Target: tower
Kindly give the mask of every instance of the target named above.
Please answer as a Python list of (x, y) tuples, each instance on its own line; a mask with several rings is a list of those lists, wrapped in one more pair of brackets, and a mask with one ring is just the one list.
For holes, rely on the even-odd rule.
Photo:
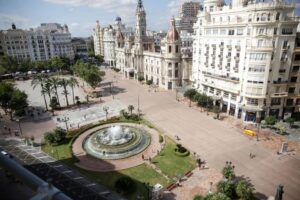
[(167, 78), (166, 76), (167, 84), (167, 89), (171, 90), (181, 86), (181, 77), (182, 73), (181, 66), (181, 41), (180, 36), (175, 26), (175, 20), (173, 17), (170, 24), (170, 28), (167, 35), (165, 44), (166, 46), (165, 59), (167, 71)]
[(138, 3), (136, 11), (136, 26), (135, 41), (136, 43), (140, 43), (146, 36), (146, 13), (143, 6), (142, 0), (138, 0)]

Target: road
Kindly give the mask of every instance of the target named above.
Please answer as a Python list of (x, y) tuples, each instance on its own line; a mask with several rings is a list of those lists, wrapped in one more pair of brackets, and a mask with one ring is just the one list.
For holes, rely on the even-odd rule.
[[(121, 92), (115, 92), (114, 98), (118, 99), (127, 105), (132, 104), (137, 110), (138, 106), (138, 95), (139, 99), (140, 108), (146, 119), (152, 122), (169, 136), (173, 138), (177, 134), (181, 139), (181, 143), (193, 152), (199, 154), (201, 158), (206, 160), (209, 167), (221, 170), (224, 166), (226, 161), (232, 161), (235, 166), (235, 171), (238, 176), (250, 179), (255, 188), (260, 199), (265, 199), (270, 195), (275, 196), (277, 187), (280, 183), (284, 185), (284, 199), (291, 200), (295, 200), (299, 199), (300, 193), (300, 162), (299, 157), (286, 156), (280, 159), (276, 153), (264, 148), (259, 142), (249, 139), (241, 134), (238, 130), (224, 122), (212, 119), (214, 118), (191, 108), (183, 104), (176, 101), (174, 92), (168, 91), (158, 91), (160, 92), (149, 91), (148, 87), (140, 84), (133, 80), (125, 80), (121, 75), (111, 71), (106, 71), (106, 79), (117, 80), (115, 84), (116, 90)], [(253, 159), (249, 159), (250, 152), (257, 156)], [(105, 97), (108, 102), (113, 97)]]

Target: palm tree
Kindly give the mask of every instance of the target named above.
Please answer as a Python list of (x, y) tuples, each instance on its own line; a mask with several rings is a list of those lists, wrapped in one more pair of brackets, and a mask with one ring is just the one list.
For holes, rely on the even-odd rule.
[(72, 90), (73, 104), (75, 104), (74, 87), (78, 87), (79, 85), (79, 84), (76, 78), (72, 77), (69, 79), (69, 85), (70, 85)]
[(60, 78), (56, 77), (51, 77), (50, 79), (49, 77), (49, 82), (51, 83), (53, 88), (55, 92), (55, 94), (58, 104), (60, 104), (58, 93), (58, 89), (60, 80)]
[(66, 99), (67, 106), (69, 106), (68, 96), (69, 92), (68, 93), (67, 86), (69, 85), (69, 81), (67, 79), (63, 78), (59, 81), (59, 85), (63, 87), (63, 90), (62, 94), (65, 95), (65, 99)]
[(33, 87), (34, 90), (37, 86), (38, 85), (40, 85), (41, 89), (41, 93), (43, 96), (46, 110), (48, 110), (48, 107), (45, 95), (46, 95), (45, 91), (43, 89), (44, 87), (44, 83), (46, 79), (45, 75), (41, 74), (40, 74), (36, 76), (35, 76), (31, 83), (31, 84)]
[(134, 109), (134, 106), (133, 105), (129, 105), (128, 108), (129, 113), (130, 111), (130, 114), (131, 116)]
[(45, 81), (45, 85), (44, 83), (43, 86), (42, 90), (43, 90), (45, 94), (47, 94), (49, 98), (49, 102), (50, 102), (52, 97), (51, 94), (53, 90), (51, 82), (50, 83), (49, 79), (46, 79)]

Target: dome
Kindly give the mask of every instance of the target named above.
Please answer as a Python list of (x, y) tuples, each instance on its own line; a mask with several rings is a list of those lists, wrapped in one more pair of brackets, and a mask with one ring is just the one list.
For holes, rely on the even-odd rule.
[(179, 40), (180, 36), (179, 38), (179, 34), (175, 26), (175, 20), (173, 17), (171, 20), (171, 26), (168, 32), (167, 36), (167, 40), (170, 42), (175, 42), (175, 41)]
[(115, 20), (115, 21), (120, 22), (122, 21), (121, 17), (117, 16)]

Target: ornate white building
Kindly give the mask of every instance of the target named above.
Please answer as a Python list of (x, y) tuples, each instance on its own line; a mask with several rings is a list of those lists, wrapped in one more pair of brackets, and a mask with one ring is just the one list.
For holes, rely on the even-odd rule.
[(140, 76), (147, 80), (153, 80), (153, 83), (162, 88), (169, 89), (175, 89), (189, 84), (189, 79), (191, 68), (191, 57), (181, 54), (181, 40), (178, 32), (175, 26), (175, 20), (171, 19), (171, 25), (166, 37), (161, 42), (161, 46), (160, 51), (155, 51), (155, 42), (153, 36), (148, 36), (147, 33), (146, 13), (141, 0), (139, 0), (136, 11), (136, 28), (135, 35), (125, 37), (120, 29), (117, 30), (116, 35), (116, 46), (115, 50), (116, 54), (116, 67), (119, 68), (126, 78), (133, 78), (137, 80)]
[(104, 28), (101, 28), (100, 25), (99, 21), (97, 19), (96, 23), (96, 27), (93, 31), (93, 35), (94, 49), (95, 55), (99, 55), (104, 57), (104, 45), (103, 40), (104, 32)]
[(71, 42), (71, 35), (68, 29), (67, 25), (62, 26), (56, 23), (45, 23), (34, 29), (27, 30), (17, 29), (15, 25), (13, 24), (11, 29), (4, 31), (0, 31), (1, 48), (4, 54), (11, 56), (19, 60), (25, 59), (29, 59), (33, 61), (40, 60), (46, 60), (50, 59), (54, 57), (67, 57), (70, 59), (74, 59), (74, 54)]
[[(240, 118), (245, 121), (258, 121), (266, 115), (273, 115), (279, 118), (291, 116), (299, 116), (299, 108), (295, 110), (295, 103), (299, 101), (299, 87), (294, 86), (299, 84), (299, 79), (293, 78), (293, 84), (290, 79), (292, 56), (294, 50), (297, 26), (300, 19), (294, 16), (295, 4), (287, 4), (280, 0), (275, 0), (272, 2), (263, 2), (253, 3), (253, 1), (243, 0), (233, 0), (232, 5), (225, 6), (223, 0), (204, 0), (203, 11), (198, 12), (198, 20), (194, 27), (195, 31), (195, 40), (193, 46), (193, 58), (192, 79), (194, 88), (213, 96), (223, 111)], [(293, 99), (293, 106), (287, 106), (289, 99)]]

